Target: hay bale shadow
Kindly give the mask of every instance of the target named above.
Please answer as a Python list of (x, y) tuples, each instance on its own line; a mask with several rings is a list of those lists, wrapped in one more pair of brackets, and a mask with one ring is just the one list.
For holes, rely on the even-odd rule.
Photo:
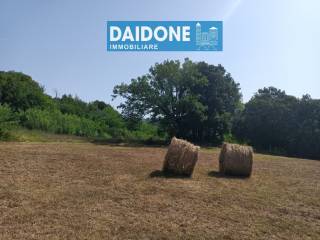
[(209, 173), (208, 171), (208, 176), (218, 178), (234, 179), (248, 179), (251, 177), (247, 176), (243, 176), (239, 175), (240, 176), (232, 175), (226, 175), (218, 171), (210, 171)]
[(178, 175), (170, 172), (166, 172), (159, 170), (154, 170), (156, 171), (152, 171), (149, 175), (149, 178), (174, 178), (181, 179), (181, 178), (185, 179), (189, 179), (192, 177), (189, 175)]

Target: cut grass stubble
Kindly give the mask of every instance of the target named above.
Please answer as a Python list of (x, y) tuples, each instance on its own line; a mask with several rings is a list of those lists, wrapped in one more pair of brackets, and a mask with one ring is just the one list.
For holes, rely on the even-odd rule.
[(161, 169), (166, 150), (165, 148), (133, 148), (104, 146), (85, 143), (52, 143), (48, 144), (4, 143), (0, 145), (0, 239), (186, 239), (320, 239), (320, 162), (316, 161), (263, 155), (256, 154), (251, 178), (233, 178), (222, 176), (218, 173), (218, 160), (219, 150), (200, 150), (198, 161), (191, 179), (159, 177), (149, 177), (150, 173)]

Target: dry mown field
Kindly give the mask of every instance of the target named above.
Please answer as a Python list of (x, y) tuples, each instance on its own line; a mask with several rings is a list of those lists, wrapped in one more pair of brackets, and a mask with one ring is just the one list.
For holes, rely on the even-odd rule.
[(47, 143), (43, 144), (27, 143), (1, 143), (0, 148), (0, 239), (291, 239), (320, 239), (320, 161), (305, 160), (257, 155), (254, 162), (253, 176), (249, 179), (227, 178), (218, 175), (218, 150), (202, 150), (192, 179), (174, 178), (165, 178), (151, 172), (161, 169), (165, 148), (134, 148), (105, 146), (86, 143)]

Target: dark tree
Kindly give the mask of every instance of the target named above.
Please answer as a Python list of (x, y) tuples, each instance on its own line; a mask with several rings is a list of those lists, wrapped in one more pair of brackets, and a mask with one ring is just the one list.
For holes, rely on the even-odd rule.
[(311, 99), (311, 97), (307, 95), (300, 99), (293, 96), (289, 96), (285, 92), (270, 86), (269, 88), (260, 89), (249, 102), (245, 105), (245, 109), (241, 114), (237, 115), (233, 129), (234, 134), (240, 139), (247, 142), (259, 149), (277, 153), (281, 153), (289, 155), (313, 158), (320, 158), (320, 101)]
[(136, 79), (132, 79), (130, 84), (123, 84), (119, 85), (114, 88), (114, 98), (119, 96), (125, 99), (125, 102), (120, 105), (123, 115), (128, 119), (132, 121), (138, 121), (149, 115), (153, 121), (160, 122), (161, 126), (168, 132), (170, 136), (174, 135), (199, 142), (204, 141), (215, 143), (223, 141), (223, 134), (228, 133), (230, 129), (230, 121), (236, 108), (240, 103), (241, 96), (238, 86), (222, 66), (215, 66), (204, 63), (195, 63), (187, 59), (182, 64), (178, 61), (165, 61), (150, 68), (149, 73)]
[(30, 77), (22, 73), (14, 72), (0, 72), (0, 104), (9, 104), (10, 108), (16, 111), (19, 110), (25, 110), (29, 108), (36, 107), (46, 108), (53, 104), (53, 102), (50, 97), (44, 94), (44, 88), (42, 87)]

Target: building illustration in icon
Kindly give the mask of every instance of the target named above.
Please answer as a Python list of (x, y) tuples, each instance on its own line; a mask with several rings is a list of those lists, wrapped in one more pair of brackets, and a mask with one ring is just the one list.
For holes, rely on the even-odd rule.
[(198, 22), (196, 25), (196, 45), (199, 50), (202, 49), (210, 49), (215, 48), (216, 45), (217, 47), (218, 41), (218, 29), (214, 27), (209, 28), (209, 31), (207, 32), (202, 31), (201, 26), (202, 25)]

